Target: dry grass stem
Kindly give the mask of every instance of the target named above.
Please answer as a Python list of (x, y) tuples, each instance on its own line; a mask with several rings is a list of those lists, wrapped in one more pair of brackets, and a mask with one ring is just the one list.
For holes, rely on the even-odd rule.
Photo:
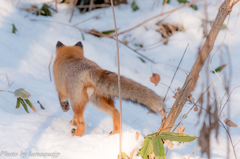
[(230, 99), (230, 97), (232, 93), (235, 89), (239, 87), (238, 85), (237, 87), (236, 87), (231, 91), (227, 100), (221, 110), (219, 114), (219, 118), (220, 117), (223, 110)]
[(234, 28), (232, 32), (229, 45), (229, 49), (230, 53), (232, 53), (231, 50), (231, 43), (233, 35), (234, 32), (236, 27), (239, 15), (240, 10), (240, 6), (238, 12), (237, 17)]
[(50, 82), (52, 82), (51, 73), (51, 67), (50, 69), (53, 58), (53, 53), (52, 53), (48, 67), (49, 71)]
[(164, 2), (161, 13), (162, 14), (165, 6), (168, 0), (164, 0)]
[(198, 149), (200, 146), (198, 146), (194, 151), (188, 158), (189, 159), (191, 158)]
[(7, 83), (8, 81), (8, 86), (11, 87), (11, 86), (14, 82), (13, 81), (10, 85), (9, 80), (6, 72)]
[(222, 80), (219, 76), (215, 69), (213, 68), (212, 64), (212, 60), (215, 55), (217, 52), (221, 47), (226, 37), (227, 29), (229, 23), (230, 17), (230, 13), (229, 15), (227, 25), (225, 29), (225, 33), (222, 43), (220, 45), (217, 49), (212, 56), (210, 61), (210, 65), (215, 74), (217, 75), (221, 82), (224, 88), (225, 88), (225, 86), (222, 81)]
[(117, 51), (118, 68), (118, 81), (119, 97), (120, 113), (120, 126), (119, 135), (120, 133), (119, 142), (119, 153), (120, 159), (122, 159), (122, 107), (121, 92), (120, 74), (120, 61), (119, 52), (118, 39), (117, 28), (115, 15), (113, 3), (113, 0), (111, 0), (111, 3), (113, 15), (114, 20), (115, 32), (116, 43)]
[(71, 15), (69, 22), (71, 22), (75, 9), (77, 4), (78, 0), (71, 0), (74, 1), (73, 7)]
[(164, 102), (168, 93), (169, 89), (170, 89), (176, 74), (183, 59), (189, 45), (188, 43), (187, 47), (186, 47), (184, 52), (178, 65), (177, 69), (176, 69), (171, 81), (171, 82), (166, 93), (164, 98), (163, 101)]

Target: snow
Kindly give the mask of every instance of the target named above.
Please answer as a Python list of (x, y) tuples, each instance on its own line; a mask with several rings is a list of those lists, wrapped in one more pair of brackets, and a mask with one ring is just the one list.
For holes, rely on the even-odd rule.
[[(54, 82), (50, 82), (49, 78), (48, 67), (51, 56), (55, 54), (55, 46), (58, 40), (67, 45), (73, 45), (79, 41), (83, 42), (85, 57), (95, 62), (101, 67), (117, 73), (116, 44), (114, 40), (106, 38), (100, 38), (84, 33), (84, 41), (80, 31), (70, 26), (94, 16), (99, 15), (99, 19), (91, 19), (76, 26), (84, 30), (95, 29), (101, 31), (114, 29), (113, 17), (111, 8), (98, 9), (81, 15), (76, 9), (71, 23), (69, 23), (70, 14), (66, 15), (67, 4), (58, 4), (58, 13), (53, 13), (53, 17), (36, 16), (19, 9), (28, 7), (32, 4), (40, 6), (44, 2), (49, 2), (45, 0), (21, 0), (16, 8), (17, 0), (8, 1), (2, 0), (0, 7), (0, 89), (14, 91), (20, 87), (31, 93), (30, 100), (38, 111), (34, 113), (31, 109), (29, 115), (22, 108), (15, 110), (16, 98), (10, 93), (1, 92), (0, 101), (0, 158), (49, 158), (72, 159), (79, 158), (96, 159), (112, 159), (117, 158), (119, 147), (119, 134), (108, 137), (108, 133), (112, 130), (112, 120), (109, 115), (98, 110), (89, 103), (84, 113), (86, 125), (85, 134), (81, 137), (71, 136), (70, 132), (73, 127), (69, 122), (73, 116), (72, 108), (66, 113), (61, 110), (55, 88)], [(201, 19), (204, 18), (204, 3), (200, 2), (198, 6), (198, 12), (188, 7), (177, 11), (171, 14), (157, 18), (119, 37), (120, 41), (124, 39), (130, 42), (129, 46), (136, 48), (133, 44), (142, 44), (146, 46), (164, 40), (159, 33), (155, 31), (159, 27), (155, 24), (161, 20), (169, 23), (183, 26), (186, 32), (176, 32), (170, 37), (167, 45), (159, 45), (153, 49), (140, 52), (158, 64), (153, 64), (143, 58), (147, 63), (142, 62), (135, 53), (120, 43), (121, 74), (152, 89), (161, 96), (165, 95), (167, 87), (161, 84), (155, 85), (149, 81), (153, 71), (161, 76), (161, 83), (169, 85), (176, 68), (188, 43), (189, 47), (180, 67), (188, 73), (196, 58), (198, 48), (202, 41)], [(138, 105), (123, 101), (123, 150), (128, 156), (135, 149), (134, 159), (142, 159), (136, 155), (144, 140), (144, 136), (155, 131), (160, 127), (161, 117), (150, 114)], [(239, 59), (240, 25), (238, 21), (231, 43), (231, 54), (227, 51), (240, 4), (236, 4), (232, 11), (227, 31), (227, 35), (223, 46), (213, 58), (213, 68), (218, 67), (221, 63), (220, 54), (224, 63), (228, 63), (225, 74), (229, 74), (230, 63), (227, 57), (231, 56), (232, 78), (230, 90), (239, 85), (240, 71)], [(137, 0), (140, 9), (136, 13), (132, 11), (130, 4), (114, 7), (118, 26), (120, 32), (130, 28), (162, 12), (162, 3), (153, 6), (154, 1)], [(215, 159), (226, 159), (227, 151), (226, 143), (227, 139), (225, 130), (221, 127), (218, 142), (215, 139), (215, 134), (211, 134), (211, 156)], [(167, 158), (173, 159), (188, 158), (198, 145), (196, 141), (175, 146), (174, 152), (167, 150)], [(187, 134), (198, 136), (202, 125), (203, 117), (198, 125), (197, 112), (192, 111), (183, 122)], [(231, 98), (230, 119), (240, 126), (239, 116), (240, 112), (239, 101), (240, 89), (238, 88), (233, 91)], [(219, 6), (221, 4), (219, 0), (212, 0), (208, 6), (209, 20), (214, 20)], [(183, 71), (179, 70), (171, 87), (174, 91), (183, 85), (186, 75)], [(202, 83), (206, 78), (205, 71), (206, 65), (200, 75), (200, 79), (192, 95), (197, 100), (201, 92)], [(240, 140), (239, 127), (230, 129), (234, 146)], [(221, 30), (216, 41), (215, 46), (211, 54), (212, 55), (223, 40), (225, 31)], [(169, 91), (166, 103), (167, 112), (174, 102), (173, 93)], [(182, 5), (174, 2), (165, 6), (164, 12), (171, 10)], [(182, 116), (190, 109), (191, 105), (186, 103), (176, 123), (180, 121)], [(216, 83), (221, 97), (225, 94), (222, 84), (217, 79)], [(199, 149), (193, 156), (194, 159), (206, 158), (206, 155), (201, 156)], [(11, 24), (15, 24), (18, 30), (16, 34), (11, 34)], [(234, 147), (238, 158), (240, 158), (240, 143)], [(49, 153), (53, 156), (36, 156), (36, 153)], [(6, 78), (6, 72), (9, 80), (13, 84), (9, 89)], [(218, 77), (210, 72), (210, 82)], [(119, 100), (115, 99), (115, 105), (119, 110)], [(231, 145), (230, 148), (230, 158), (234, 158)], [(135, 139), (136, 132), (140, 133), (139, 140)], [(41, 109), (37, 101), (41, 102), (45, 109)], [(6, 156), (6, 153), (15, 153), (14, 156)], [(61, 22), (68, 25), (63, 25), (54, 22)], [(30, 20), (37, 19), (37, 21)]]

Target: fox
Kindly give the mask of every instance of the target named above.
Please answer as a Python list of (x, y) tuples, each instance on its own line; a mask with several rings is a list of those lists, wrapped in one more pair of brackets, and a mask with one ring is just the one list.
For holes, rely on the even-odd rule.
[[(71, 125), (76, 126), (76, 130), (74, 127), (70, 132), (72, 136), (82, 136), (85, 131), (85, 123), (83, 114), (87, 103), (89, 102), (100, 110), (106, 113), (111, 115), (113, 122), (113, 129), (108, 136), (119, 133), (120, 125), (120, 115), (114, 104), (114, 98), (119, 96), (118, 83), (118, 76), (116, 73), (103, 69), (94, 62), (84, 57), (83, 45), (82, 45), (81, 41), (77, 42), (74, 46), (65, 46), (62, 42), (58, 41), (56, 45), (56, 57), (54, 62), (53, 69), (55, 84), (59, 99), (60, 104), (63, 111), (66, 112), (71, 108), (68, 101), (70, 99), (71, 106), (74, 113), (73, 118), (70, 122)], [(130, 101), (138, 104), (148, 109), (150, 112), (157, 113), (163, 108), (163, 99), (150, 89), (132, 80), (122, 76), (120, 76), (121, 90), (121, 98), (124, 100)]]

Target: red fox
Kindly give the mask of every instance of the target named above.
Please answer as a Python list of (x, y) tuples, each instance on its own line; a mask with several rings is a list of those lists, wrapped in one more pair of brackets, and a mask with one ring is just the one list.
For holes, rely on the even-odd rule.
[[(54, 77), (55, 81), (56, 89), (58, 93), (60, 104), (64, 112), (65, 111), (69, 111), (69, 105), (68, 100), (70, 97), (71, 106), (73, 110), (74, 114), (73, 118), (69, 123), (73, 125), (78, 127), (71, 131), (72, 135), (81, 136), (85, 133), (85, 124), (83, 115), (86, 104), (90, 102), (99, 109), (104, 112), (110, 114), (113, 120), (113, 130), (110, 135), (114, 134), (119, 133), (120, 121), (120, 116), (118, 111), (115, 107), (113, 98), (118, 96), (118, 75), (112, 72), (105, 70), (101, 68), (94, 62), (84, 57), (83, 44), (80, 42), (73, 46), (66, 46), (58, 41), (56, 45), (56, 58), (54, 64)], [(146, 108), (152, 112), (157, 113), (162, 109), (163, 103), (163, 99), (151, 90), (142, 85), (122, 76), (120, 77), (121, 83), (121, 93), (122, 99), (131, 101), (139, 104)]]

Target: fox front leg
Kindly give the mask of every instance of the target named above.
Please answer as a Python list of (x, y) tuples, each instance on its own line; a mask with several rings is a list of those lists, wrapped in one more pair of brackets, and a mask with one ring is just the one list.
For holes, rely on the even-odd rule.
[(67, 112), (70, 108), (69, 103), (67, 99), (64, 100), (64, 99), (60, 93), (59, 94), (59, 100), (61, 107), (64, 112)]

